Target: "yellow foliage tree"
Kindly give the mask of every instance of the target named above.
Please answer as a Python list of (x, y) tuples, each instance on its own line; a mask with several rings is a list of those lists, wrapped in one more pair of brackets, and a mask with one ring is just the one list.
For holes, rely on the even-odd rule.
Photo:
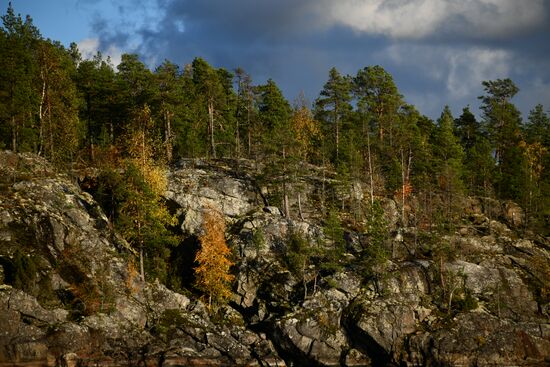
[(291, 121), (291, 128), (294, 135), (296, 144), (294, 148), (297, 148), (300, 158), (305, 160), (315, 149), (314, 142), (314, 138), (320, 134), (320, 130), (317, 121), (313, 118), (313, 114), (307, 106), (304, 98), (302, 96), (294, 110)]
[[(315, 140), (319, 137), (320, 133), (319, 123), (314, 118), (312, 113), (308, 107), (303, 95), (301, 95), (298, 100), (294, 109), (290, 122), (290, 128), (294, 139), (291, 148), (288, 152), (290, 156), (288, 169), (293, 177), (291, 180), (296, 191), (297, 196), (297, 200), (300, 218), (303, 218), (301, 202), (301, 197), (304, 187), (298, 183), (297, 174), (302, 171), (304, 162), (306, 163), (315, 150)], [(288, 211), (288, 204), (285, 204), (285, 211)]]
[(225, 240), (225, 222), (221, 213), (213, 207), (208, 207), (204, 209), (203, 220), (203, 226), (202, 233), (199, 238), (201, 247), (197, 253), (195, 260), (198, 264), (197, 268), (195, 269), (196, 283), (197, 288), (205, 293), (208, 298), (209, 308), (214, 304), (221, 303), (228, 299), (231, 294), (230, 285), (234, 277), (230, 274), (229, 270), (233, 263), (229, 258), (231, 252)]
[(136, 112), (133, 121), (130, 132), (125, 136), (127, 152), (129, 156), (129, 160), (137, 166), (155, 194), (162, 195), (165, 191), (167, 187), (166, 170), (162, 163), (155, 155), (155, 149), (161, 145), (157, 143), (150, 133), (154, 126), (154, 122), (151, 116), (151, 112), (149, 107), (146, 105)]
[(148, 257), (149, 267), (154, 269), (154, 274), (162, 279), (166, 274), (166, 259), (169, 254), (167, 246), (177, 243), (177, 239), (167, 230), (165, 226), (174, 225), (176, 218), (169, 213), (166, 207), (161, 204), (160, 199), (167, 188), (166, 168), (155, 156), (155, 149), (159, 146), (151, 132), (154, 126), (149, 107), (145, 105), (144, 107), (136, 111), (127, 132), (124, 136), (124, 141), (127, 157), (123, 162), (123, 168), (122, 183), (116, 191), (120, 204), (118, 210), (118, 216), (116, 220), (117, 228), (131, 245), (139, 251), (140, 273), (141, 280), (145, 281), (145, 257)]

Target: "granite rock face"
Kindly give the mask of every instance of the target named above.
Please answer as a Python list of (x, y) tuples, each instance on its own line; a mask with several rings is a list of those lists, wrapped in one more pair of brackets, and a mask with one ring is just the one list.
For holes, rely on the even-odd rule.
[(82, 191), (70, 177), (56, 174), (47, 162), (35, 156), (1, 152), (0, 157), (0, 261), (2, 280), (0, 287), (0, 363), (31, 363), (55, 365), (95, 364), (114, 365), (147, 361), (175, 365), (285, 365), (270, 341), (246, 329), (241, 315), (228, 309), (232, 322), (222, 324), (213, 322), (207, 309), (201, 302), (171, 291), (161, 284), (141, 282), (130, 259), (135, 255), (126, 242), (114, 231), (101, 209), (89, 194)]
[(165, 196), (177, 208), (176, 214), (182, 217), (181, 228), (184, 234), (193, 235), (199, 233), (202, 223), (202, 209), (211, 207), (223, 213), (230, 224), (254, 210), (257, 206), (257, 195), (249, 180), (236, 177), (228, 166), (220, 165), (209, 165), (205, 163), (201, 166), (196, 166), (201, 162), (189, 161), (180, 161), (180, 167), (170, 172), (168, 178), (169, 186)]
[[(425, 366), (525, 366), (550, 364), (550, 239), (519, 231), (525, 215), (517, 205), (484, 198), (471, 198), (465, 205), (464, 220), (452, 233), (421, 237), (417, 228), (398, 228), (398, 205), (387, 197), (382, 202), (392, 234), (385, 244), (393, 255), (383, 266), (384, 275), (375, 279), (364, 274), (359, 261), (362, 249), (371, 244), (363, 233), (345, 232), (346, 243), (340, 267), (322, 271), (314, 256), (327, 249), (327, 237), (314, 209), (315, 182), (304, 183), (300, 214), (295, 204), (288, 219), (264, 197), (264, 190), (253, 178), (252, 169), (223, 162), (184, 161), (171, 171), (166, 199), (170, 210), (180, 218), (179, 231), (188, 238), (199, 234), (204, 209), (213, 207), (223, 213), (228, 228), (227, 239), (235, 254), (235, 280), (231, 302), (213, 316), (195, 296), (175, 293), (157, 282), (141, 282), (132, 261), (136, 254), (114, 230), (98, 204), (68, 176), (57, 174), (47, 162), (35, 156), (0, 152), (0, 363), (72, 366), (153, 363), (158, 365), (321, 366)], [(298, 273), (288, 267), (289, 234), (301, 232), (315, 250), (311, 261)], [(353, 185), (352, 196), (361, 200), (360, 185)], [(447, 249), (444, 255), (433, 255), (438, 247)]]

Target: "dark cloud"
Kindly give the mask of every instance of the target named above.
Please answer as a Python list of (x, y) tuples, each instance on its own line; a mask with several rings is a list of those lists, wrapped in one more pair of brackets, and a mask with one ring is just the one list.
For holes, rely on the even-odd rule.
[[(393, 74), (399, 87), (409, 101), (416, 104), (422, 112), (434, 117), (438, 116), (444, 104), (450, 104), (458, 112), (467, 104), (478, 106), (477, 98), (482, 92), (481, 81), (489, 78), (512, 77), (526, 95), (550, 107), (550, 45), (545, 39), (549, 31), (548, 12), (550, 0), (471, 0), (462, 2), (419, 0), (397, 1), (367, 0), (360, 2), (353, 0), (332, 1), (328, 0), (233, 0), (158, 0), (159, 15), (155, 25), (145, 24), (140, 26), (115, 28), (99, 20), (94, 23), (104, 49), (115, 46), (123, 50), (138, 52), (153, 67), (166, 58), (180, 64), (189, 63), (196, 56), (204, 57), (213, 65), (230, 69), (243, 66), (259, 84), (271, 76), (280, 86), (291, 101), (303, 90), (310, 100), (314, 100), (325, 81), (330, 67), (335, 66), (342, 72), (354, 74), (359, 68), (379, 63)], [(521, 110), (527, 112), (532, 106), (526, 96), (519, 101)], [(407, 4), (418, 5), (418, 13), (411, 13)], [(418, 26), (414, 21), (421, 15), (424, 23)], [(144, 0), (134, 0), (133, 7), (137, 7)], [(373, 10), (368, 5), (383, 4)]]

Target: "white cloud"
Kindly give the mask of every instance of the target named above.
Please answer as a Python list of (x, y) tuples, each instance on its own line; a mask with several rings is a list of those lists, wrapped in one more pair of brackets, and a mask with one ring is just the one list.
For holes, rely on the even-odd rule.
[(482, 81), (509, 77), (512, 70), (513, 61), (513, 55), (508, 51), (500, 49), (493, 49), (474, 46), (467, 48), (455, 48), (448, 46), (414, 45), (405, 44), (393, 44), (377, 55), (383, 60), (387, 60), (399, 66), (407, 66), (417, 69), (427, 78), (444, 84), (449, 96), (453, 99), (459, 99), (472, 96), (479, 92)]
[(98, 51), (101, 51), (104, 61), (109, 57), (112, 64), (116, 67), (121, 62), (121, 58), (123, 51), (114, 45), (110, 45), (106, 48), (102, 48), (103, 50), (100, 49), (100, 40), (97, 38), (90, 38), (82, 40), (78, 44), (78, 48), (81, 54), (83, 59), (91, 59), (96, 55)]
[(78, 43), (78, 48), (80, 52), (83, 59), (90, 59), (94, 57), (97, 52), (99, 48), (99, 39), (95, 38), (89, 38), (83, 40)]
[(349, 27), (360, 32), (389, 35), (393, 37), (416, 38), (426, 36), (439, 26), (439, 24), (444, 18), (446, 11), (446, 2), (439, 0), (420, 0), (398, 1), (370, 0), (359, 1), (355, 0), (345, 0), (330, 3), (329, 21)]
[(487, 49), (475, 47), (465, 50), (447, 50), (445, 57), (449, 63), (449, 73), (446, 79), (446, 87), (451, 96), (455, 98), (463, 98), (469, 96), (478, 89), (482, 81), (509, 77), (511, 69), (512, 56), (508, 51)]
[(443, 32), (473, 36), (482, 38), (500, 36), (528, 29), (543, 24), (545, 20), (545, 9), (544, 0), (388, 0), (327, 0), (319, 3), (318, 11), (324, 18), (328, 25), (343, 25), (363, 33), (386, 35), (395, 38), (419, 39), (436, 33)]

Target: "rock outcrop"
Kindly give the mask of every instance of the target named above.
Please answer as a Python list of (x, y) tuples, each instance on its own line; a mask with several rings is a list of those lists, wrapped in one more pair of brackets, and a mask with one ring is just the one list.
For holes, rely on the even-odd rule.
[[(116, 232), (92, 197), (80, 189), (72, 177), (57, 174), (45, 161), (35, 156), (1, 152), (0, 163), (0, 365), (32, 363), (44, 365), (125, 365), (149, 362), (159, 365), (330, 366), (440, 365), (445, 366), (525, 366), (550, 364), (550, 239), (522, 232), (523, 212), (515, 203), (500, 203), (486, 198), (473, 198), (465, 205), (464, 221), (445, 234), (411, 228), (397, 228), (397, 205), (387, 197), (382, 203), (393, 235), (385, 244), (393, 255), (379, 277), (364, 276), (360, 260), (362, 249), (371, 245), (367, 236), (350, 231), (346, 233), (347, 244), (339, 266), (327, 269), (317, 263), (319, 253), (327, 251), (327, 238), (310, 201), (301, 214), (285, 219), (278, 208), (270, 206), (252, 177), (241, 164), (238, 170), (220, 162), (184, 161), (170, 173), (167, 204), (180, 221), (178, 228), (185, 237), (198, 236), (204, 208), (215, 207), (224, 215), (228, 228), (227, 238), (235, 253), (235, 282), (231, 302), (213, 316), (196, 296), (177, 294), (157, 282), (141, 283), (132, 259), (136, 254)], [(298, 231), (314, 248), (310, 261), (297, 273), (288, 264), (288, 235)]]
[(113, 231), (106, 217), (90, 195), (82, 191), (69, 177), (57, 174), (39, 157), (2, 152), (0, 156), (1, 185), (0, 200), (0, 262), (4, 284), (0, 286), (0, 363), (33, 363), (53, 365), (98, 364), (108, 365), (134, 363), (145, 360), (168, 365), (285, 365), (266, 336), (247, 330), (241, 315), (227, 308), (223, 323), (212, 321), (206, 308), (201, 302), (173, 292), (159, 283), (142, 283), (132, 262), (133, 253), (125, 241)]

